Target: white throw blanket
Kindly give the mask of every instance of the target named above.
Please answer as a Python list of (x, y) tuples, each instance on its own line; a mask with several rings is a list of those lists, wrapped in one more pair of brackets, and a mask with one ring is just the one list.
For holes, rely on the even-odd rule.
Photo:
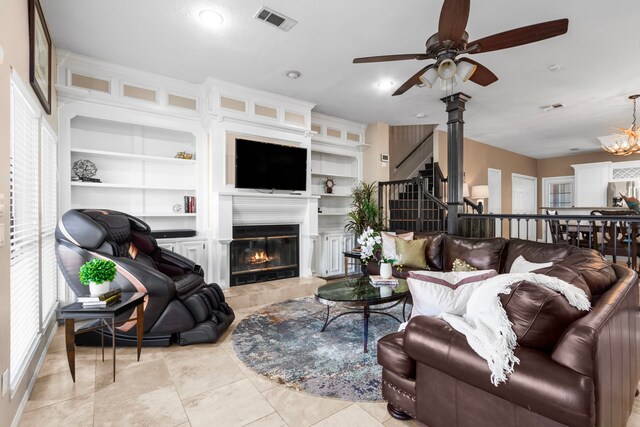
[(465, 335), (469, 344), (476, 353), (488, 362), (491, 373), (491, 383), (496, 386), (507, 379), (507, 375), (514, 371), (514, 365), (520, 362), (514, 354), (517, 339), (511, 324), (501, 303), (499, 295), (511, 293), (510, 285), (523, 280), (549, 288), (558, 292), (565, 296), (571, 306), (583, 311), (590, 311), (590, 303), (584, 291), (562, 280), (544, 275), (532, 273), (517, 273), (515, 274), (504, 274), (488, 279), (478, 288), (473, 293), (468, 302), (466, 313), (463, 317), (444, 313), (443, 317), (454, 329)]

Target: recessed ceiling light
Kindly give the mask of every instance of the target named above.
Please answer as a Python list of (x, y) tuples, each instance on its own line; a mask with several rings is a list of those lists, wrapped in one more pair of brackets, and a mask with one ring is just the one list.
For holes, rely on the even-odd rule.
[(377, 83), (377, 87), (382, 90), (387, 90), (393, 87), (394, 86), (394, 82), (389, 80), (381, 80), (381, 81)]
[(578, 151), (581, 149), (579, 148), (570, 148), (569, 151), (576, 152), (574, 151)]
[(300, 77), (301, 77), (301, 72), (300, 72), (296, 70), (291, 70), (286, 72), (286, 76), (292, 79), (296, 79)]
[(415, 117), (418, 118), (424, 118), (427, 116), (423, 113), (417, 113)]
[(552, 65), (551, 65), (547, 68), (551, 71), (558, 71), (562, 69), (564, 67), (560, 64), (554, 64)]
[(222, 24), (224, 20), (221, 14), (213, 10), (205, 9), (200, 12), (199, 15), (200, 20), (206, 25), (210, 27), (214, 27), (218, 26)]

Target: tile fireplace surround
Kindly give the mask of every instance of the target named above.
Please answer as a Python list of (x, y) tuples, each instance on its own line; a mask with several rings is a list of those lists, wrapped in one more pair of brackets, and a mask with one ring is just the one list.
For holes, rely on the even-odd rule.
[(299, 276), (304, 279), (313, 276), (311, 267), (314, 245), (318, 235), (318, 196), (313, 196), (290, 194), (265, 194), (254, 192), (236, 192), (230, 193), (218, 193), (213, 195), (212, 216), (219, 220), (213, 221), (211, 233), (213, 237), (212, 252), (210, 256), (213, 264), (209, 266), (214, 275), (214, 281), (218, 283), (224, 288), (230, 287), (231, 283), (230, 276), (231, 254), (230, 245), (233, 240), (233, 226), (285, 225), (299, 225)]

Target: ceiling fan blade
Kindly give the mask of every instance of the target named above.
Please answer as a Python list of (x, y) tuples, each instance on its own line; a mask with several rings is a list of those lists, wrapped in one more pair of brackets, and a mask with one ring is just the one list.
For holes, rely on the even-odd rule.
[(438, 33), (440, 42), (450, 41), (457, 42), (462, 39), (468, 20), (470, 8), (470, 0), (445, 0), (441, 12), (439, 22)]
[(487, 86), (493, 83), (498, 80), (498, 77), (491, 71), (488, 68), (477, 62), (468, 58), (463, 58), (459, 60), (462, 61), (467, 62), (476, 66), (477, 67), (475, 71), (469, 79), (475, 83), (483, 86)]
[(414, 59), (427, 59), (422, 57), (426, 55), (423, 53), (416, 53), (414, 54), (407, 54), (387, 55), (367, 57), (355, 58), (353, 61), (354, 64), (361, 63), (384, 62), (391, 61), (407, 60)]
[(394, 92), (392, 96), (400, 95), (404, 93), (412, 87), (421, 82), (420, 81), (419, 78), (430, 68), (434, 66), (434, 64), (430, 64), (419, 71), (411, 77), (401, 86)]
[(487, 52), (510, 48), (543, 40), (561, 35), (567, 33), (569, 20), (567, 19), (562, 19), (531, 25), (507, 31), (490, 36), (468, 43), (467, 46), (472, 47), (478, 44), (478, 49), (469, 53), (474, 54)]

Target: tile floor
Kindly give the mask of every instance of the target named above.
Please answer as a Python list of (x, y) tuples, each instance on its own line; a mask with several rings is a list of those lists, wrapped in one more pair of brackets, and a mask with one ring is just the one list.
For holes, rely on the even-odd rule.
[[(136, 362), (135, 348), (122, 348), (117, 350), (117, 382), (111, 382), (111, 355), (105, 355), (105, 363), (101, 361), (99, 349), (78, 346), (76, 361), (76, 384), (72, 382), (66, 359), (63, 328), (59, 328), (50, 348), (20, 423), (21, 427), (54, 426), (74, 427), (83, 426), (233, 427), (238, 426), (264, 427), (311, 426), (334, 427), (417, 426), (413, 421), (402, 422), (391, 418), (387, 412), (385, 403), (350, 402), (312, 396), (285, 388), (251, 373), (234, 354), (231, 342), (231, 332), (240, 320), (253, 312), (257, 308), (236, 308), (236, 321), (218, 343), (183, 347), (175, 345), (167, 348), (144, 348), (140, 362)], [(628, 427), (640, 427), (640, 397), (629, 422)]]

